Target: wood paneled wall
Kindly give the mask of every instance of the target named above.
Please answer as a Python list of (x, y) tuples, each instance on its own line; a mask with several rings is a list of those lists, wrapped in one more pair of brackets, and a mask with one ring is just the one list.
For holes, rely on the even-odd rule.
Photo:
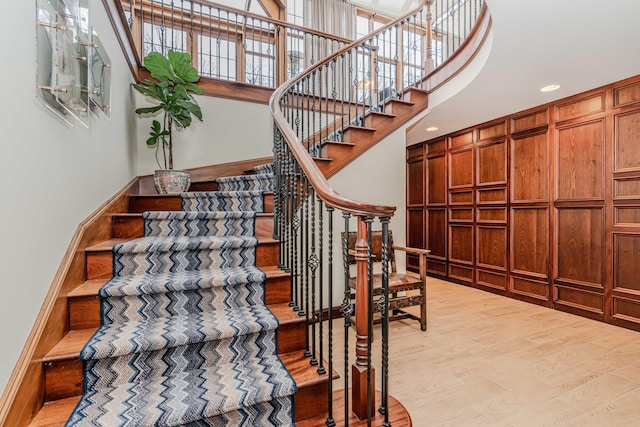
[[(409, 245), (432, 250), (428, 260), (428, 274), (511, 297), (608, 322), (640, 331), (640, 80), (639, 76), (408, 147), (407, 152), (407, 241)], [(408, 258), (408, 268), (417, 268), (417, 259)]]

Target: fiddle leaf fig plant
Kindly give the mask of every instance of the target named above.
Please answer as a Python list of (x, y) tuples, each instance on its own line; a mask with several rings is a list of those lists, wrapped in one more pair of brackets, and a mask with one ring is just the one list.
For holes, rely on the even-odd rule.
[(192, 65), (191, 56), (187, 53), (170, 50), (166, 56), (154, 51), (144, 57), (144, 65), (156, 81), (145, 79), (139, 84), (132, 84), (133, 88), (146, 97), (155, 101), (158, 105), (136, 109), (135, 112), (140, 115), (156, 114), (161, 111), (163, 112), (163, 121), (153, 120), (150, 132), (150, 136), (146, 141), (147, 146), (156, 146), (156, 158), (159, 168), (163, 167), (158, 156), (158, 150), (162, 149), (164, 169), (173, 169), (173, 133), (174, 125), (180, 128), (185, 128), (191, 125), (193, 116), (202, 121), (202, 111), (193, 94), (202, 94), (202, 90), (196, 83), (200, 78), (198, 72)]

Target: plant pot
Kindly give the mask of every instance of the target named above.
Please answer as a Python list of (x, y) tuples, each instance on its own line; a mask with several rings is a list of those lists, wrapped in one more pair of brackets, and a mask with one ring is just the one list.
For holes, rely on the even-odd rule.
[(154, 183), (159, 194), (175, 194), (187, 191), (191, 183), (191, 180), (189, 172), (181, 170), (156, 170), (154, 173)]

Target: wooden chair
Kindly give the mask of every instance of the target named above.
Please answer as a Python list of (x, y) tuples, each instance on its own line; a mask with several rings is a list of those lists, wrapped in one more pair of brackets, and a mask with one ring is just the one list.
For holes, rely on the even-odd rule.
[[(392, 231), (389, 231), (388, 244), (389, 252), (388, 257), (390, 265), (389, 274), (389, 321), (411, 318), (419, 321), (423, 332), (427, 329), (426, 270), (426, 257), (430, 250), (405, 247), (393, 246)], [(374, 262), (373, 287), (373, 301), (374, 313), (379, 311), (376, 301), (380, 298), (382, 290), (382, 274), (378, 271), (382, 260), (382, 231), (372, 231), (371, 253)], [(410, 272), (404, 273), (398, 273), (396, 268), (395, 251), (400, 250), (410, 254), (419, 256), (419, 274)], [(355, 256), (355, 247), (358, 233), (350, 232), (348, 238), (349, 258), (349, 265), (354, 265), (356, 261)], [(354, 269), (350, 269), (349, 285), (351, 289), (351, 297), (355, 298), (356, 277), (350, 273)], [(420, 317), (404, 310), (403, 308), (420, 305)], [(380, 318), (374, 318), (374, 323), (380, 323)], [(341, 234), (344, 240), (344, 233)]]

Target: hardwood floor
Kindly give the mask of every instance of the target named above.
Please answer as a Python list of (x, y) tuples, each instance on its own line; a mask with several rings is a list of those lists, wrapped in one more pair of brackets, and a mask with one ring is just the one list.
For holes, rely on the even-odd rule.
[[(429, 277), (427, 286), (428, 310), (428, 331), (421, 332), (418, 322), (406, 320), (391, 323), (390, 393), (407, 408), (416, 427), (458, 426), (512, 426), (516, 427), (541, 426), (640, 426), (640, 333), (440, 280)], [(374, 359), (377, 376), (381, 373), (378, 347)], [(336, 365), (336, 370), (341, 373), (343, 368)], [(377, 339), (381, 329), (376, 326)], [(376, 384), (380, 388), (379, 377)]]

